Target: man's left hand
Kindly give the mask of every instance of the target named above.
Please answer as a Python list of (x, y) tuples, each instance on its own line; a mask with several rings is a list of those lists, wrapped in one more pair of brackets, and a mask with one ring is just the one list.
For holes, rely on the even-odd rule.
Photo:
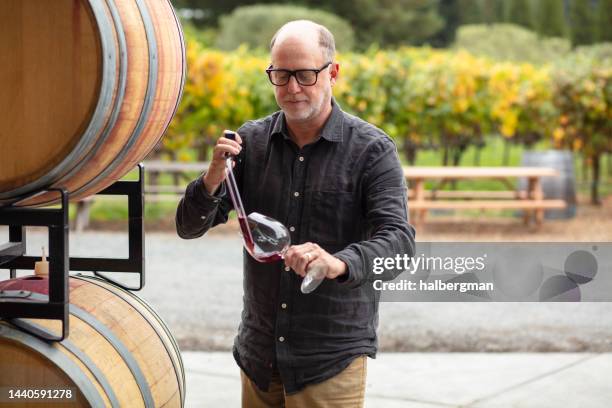
[(329, 279), (333, 279), (346, 273), (347, 269), (346, 264), (323, 249), (315, 243), (308, 242), (303, 244), (291, 246), (287, 251), (284, 256), (285, 265), (295, 271), (295, 273), (303, 277), (305, 276), (310, 264), (323, 264), (325, 268), (325, 277)]

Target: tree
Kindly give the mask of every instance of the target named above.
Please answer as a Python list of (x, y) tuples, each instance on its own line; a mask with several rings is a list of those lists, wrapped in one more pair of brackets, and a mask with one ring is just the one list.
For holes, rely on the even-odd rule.
[(496, 60), (507, 61), (525, 61), (538, 64), (550, 62), (568, 53), (571, 48), (569, 41), (563, 38), (541, 38), (534, 32), (525, 28), (510, 24), (489, 24), (487, 25), (464, 25), (457, 30), (454, 48), (463, 48), (476, 55), (485, 55)]
[(504, 17), (504, 21), (522, 26), (526, 28), (533, 28), (534, 24), (533, 14), (531, 8), (531, 2), (528, 0), (508, 0), (505, 2)]
[(305, 0), (304, 4), (332, 12), (349, 21), (355, 32), (357, 40), (356, 48), (363, 50), (368, 48), (373, 43), (377, 43), (383, 47), (407, 44), (419, 45), (428, 41), (444, 27), (444, 21), (438, 12), (439, 0), (337, 0), (333, 2), (326, 0)]
[(598, 17), (598, 41), (603, 42), (612, 42), (612, 0), (599, 0), (597, 13)]
[[(297, 0), (289, 3), (324, 10), (342, 17), (350, 23), (356, 34), (357, 48), (366, 49), (375, 42), (384, 47), (405, 44), (419, 45), (428, 41), (439, 31), (444, 27), (444, 21), (438, 12), (438, 4), (440, 0), (338, 0), (334, 1), (324, 0)], [(257, 4), (268, 4), (281, 3), (277, 0), (171, 0), (177, 8), (183, 8), (199, 9), (204, 11), (204, 18), (193, 22), (197, 25), (209, 27), (218, 25), (221, 16), (230, 13), (238, 7)]]
[(570, 4), (570, 16), (571, 38), (572, 46), (593, 44), (595, 36), (594, 30), (595, 22), (594, 15), (590, 1), (582, 0), (572, 0)]
[(489, 24), (496, 23), (504, 21), (504, 4), (503, 0), (482, 0), (482, 7), (483, 21)]
[(444, 22), (437, 12), (437, 1), (407, 0), (378, 0), (381, 4), (373, 18), (377, 23), (373, 25), (373, 40), (383, 45), (405, 45), (409, 44), (418, 45), (425, 43), (429, 38), (443, 28)]
[(566, 30), (567, 26), (564, 14), (564, 5), (563, 0), (539, 0), (537, 3), (535, 15), (536, 19), (536, 29), (540, 35), (552, 37), (564, 37), (566, 34)]
[(565, 59), (558, 62), (554, 74), (554, 102), (559, 112), (558, 127), (552, 134), (555, 145), (581, 152), (586, 162), (592, 168), (591, 181), (591, 204), (600, 204), (599, 188), (600, 176), (603, 164), (602, 160), (605, 154), (612, 152), (612, 123), (610, 119), (610, 108), (612, 101), (612, 59), (597, 57), (605, 55), (605, 50), (587, 49), (582, 49)]
[(259, 3), (259, 4), (274, 3), (276, 0), (226, 0), (222, 1), (214, 0), (170, 0), (176, 8), (198, 9), (203, 11), (203, 18), (193, 21), (193, 23), (201, 28), (205, 27), (210, 28), (211, 26), (216, 27), (221, 16), (230, 12), (237, 7)]
[(483, 0), (457, 0), (459, 20), (459, 25), (470, 24), (479, 24), (485, 22), (485, 18), (483, 12), (484, 4)]
[(459, 9), (458, 0), (440, 0), (439, 3), (438, 13), (445, 22), (444, 26), (430, 41), (433, 46), (442, 48), (450, 45), (454, 40), (457, 27), (461, 24), (459, 14)]
[(221, 18), (219, 33), (217, 39), (217, 47), (226, 50), (232, 50), (245, 43), (252, 48), (267, 48), (274, 33), (286, 22), (299, 19), (309, 19), (325, 26), (334, 34), (337, 49), (341, 51), (350, 51), (354, 41), (353, 31), (348, 23), (336, 15), (323, 11), (296, 6), (274, 5), (253, 5), (236, 8), (232, 13)]

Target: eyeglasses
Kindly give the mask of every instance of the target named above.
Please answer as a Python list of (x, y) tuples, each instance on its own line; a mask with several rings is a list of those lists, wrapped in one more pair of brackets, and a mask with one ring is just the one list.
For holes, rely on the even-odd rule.
[(298, 83), (303, 86), (312, 86), (316, 84), (318, 78), (318, 74), (333, 63), (330, 61), (318, 69), (301, 69), (297, 70), (277, 69), (273, 69), (271, 64), (266, 71), (267, 74), (271, 83), (276, 86), (285, 86), (290, 80), (291, 76), (295, 76)]

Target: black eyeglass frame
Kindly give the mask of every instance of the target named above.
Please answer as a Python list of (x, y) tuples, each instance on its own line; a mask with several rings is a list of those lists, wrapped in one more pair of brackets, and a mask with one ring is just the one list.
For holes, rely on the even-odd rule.
[[(276, 69), (272, 68), (272, 64), (268, 69), (265, 70), (271, 83), (275, 86), (284, 86), (288, 84), (292, 76), (296, 79), (297, 83), (302, 86), (313, 86), (317, 83), (318, 79), (318, 74), (323, 71), (330, 66), (334, 62), (330, 61), (318, 69), (300, 69), (296, 70), (280, 69)], [(311, 84), (303, 84), (298, 78), (297, 74), (300, 72), (306, 72), (306, 71), (315, 73), (315, 81)], [(287, 72), (289, 75), (285, 83), (279, 84), (274, 83), (272, 79), (272, 72), (280, 72), (278, 71)]]

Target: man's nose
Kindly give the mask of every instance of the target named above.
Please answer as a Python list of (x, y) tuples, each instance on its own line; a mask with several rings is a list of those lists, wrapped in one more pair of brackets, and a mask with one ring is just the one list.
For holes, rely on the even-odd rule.
[(289, 79), (289, 81), (287, 85), (287, 89), (289, 93), (297, 93), (301, 91), (301, 86), (297, 81), (296, 77), (293, 74)]

